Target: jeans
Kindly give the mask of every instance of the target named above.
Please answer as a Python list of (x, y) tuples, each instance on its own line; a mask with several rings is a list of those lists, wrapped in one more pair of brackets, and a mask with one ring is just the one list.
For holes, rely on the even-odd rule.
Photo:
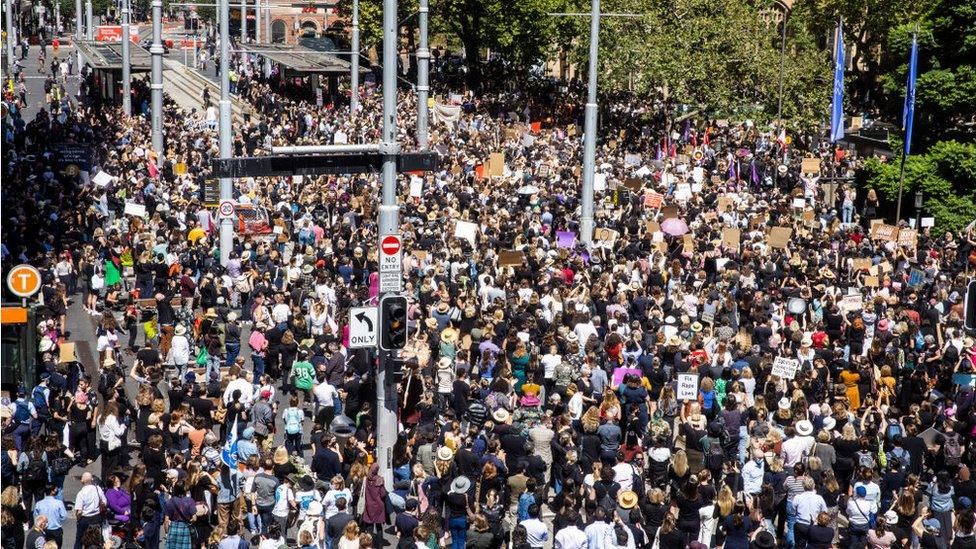
[(850, 549), (862, 549), (866, 547), (867, 541), (868, 528), (867, 525), (858, 525), (851, 524), (848, 528), (848, 543), (847, 547)]
[(240, 352), (241, 343), (225, 343), (225, 355), (226, 353), (225, 365), (230, 368), (234, 363), (236, 359)]
[(264, 358), (251, 353), (251, 359), (253, 367), (253, 374), (256, 382), (260, 377), (264, 375), (265, 365)]
[(787, 500), (786, 505), (787, 528), (786, 531), (786, 544), (789, 549), (795, 547), (795, 527), (797, 519), (796, 509), (793, 503)]
[(466, 544), (466, 539), (468, 526), (467, 521), (467, 517), (461, 516), (451, 518), (448, 523), (451, 534), (452, 544), (452, 549), (464, 549)]
[(842, 222), (846, 224), (852, 222), (852, 218), (854, 210), (853, 204), (844, 203), (842, 206)]
[(273, 520), (272, 510), (274, 506), (273, 505), (265, 506), (260, 506), (260, 505), (255, 507), (257, 508), (258, 521), (260, 525), (260, 533), (266, 533)]

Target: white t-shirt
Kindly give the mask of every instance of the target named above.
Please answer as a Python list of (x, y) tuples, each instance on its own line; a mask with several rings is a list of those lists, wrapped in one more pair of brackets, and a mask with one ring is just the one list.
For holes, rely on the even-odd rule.
[(556, 354), (547, 354), (542, 357), (540, 361), (544, 367), (544, 379), (553, 379), (556, 366), (560, 364), (562, 360), (560, 355)]
[(335, 399), (338, 395), (336, 388), (326, 381), (321, 382), (313, 387), (313, 393), (318, 403), (323, 406), (334, 406)]
[(352, 502), (352, 492), (347, 488), (342, 489), (342, 490), (330, 489), (325, 495), (322, 502), (324, 507), (324, 516), (326, 520), (338, 513), (338, 509), (336, 506), (336, 501), (340, 498), (345, 498), (347, 503), (347, 508)]
[(290, 510), (290, 502), (294, 500), (295, 498), (293, 490), (286, 484), (281, 484), (276, 488), (275, 495), (275, 503), (272, 509), (272, 514), (279, 517), (287, 517)]

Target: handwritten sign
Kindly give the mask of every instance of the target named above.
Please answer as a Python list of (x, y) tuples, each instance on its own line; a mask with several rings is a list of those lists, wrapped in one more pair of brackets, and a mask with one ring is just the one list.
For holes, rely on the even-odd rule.
[(518, 266), (524, 264), (524, 255), (522, 251), (514, 250), (504, 250), (499, 252), (498, 257), (498, 262), (499, 266)]
[(722, 232), (722, 245), (729, 249), (738, 250), (740, 245), (741, 231), (737, 228), (725, 228)]
[(821, 163), (820, 158), (805, 158), (802, 160), (801, 169), (802, 173), (809, 173), (816, 174), (820, 173)]
[(921, 270), (917, 269), (912, 269), (910, 272), (909, 278), (907, 282), (909, 286), (914, 287), (918, 287), (923, 283), (925, 276)]
[(576, 239), (577, 235), (574, 231), (557, 231), (557, 247), (562, 248), (571, 248), (575, 246)]
[(768, 241), (769, 245), (774, 248), (786, 248), (792, 234), (792, 228), (788, 227), (772, 227), (769, 232)]
[(642, 378), (642, 372), (640, 369), (632, 368), (615, 368), (613, 371), (611, 385), (615, 387), (623, 383), (624, 376), (632, 374)]
[(146, 216), (147, 212), (145, 205), (132, 202), (126, 202), (124, 209), (124, 215), (130, 215), (143, 218)]
[(785, 357), (775, 357), (772, 367), (771, 374), (782, 378), (791, 379), (795, 378), (799, 365), (799, 360)]
[(656, 209), (661, 208), (663, 201), (664, 195), (657, 193), (651, 192), (644, 195), (644, 206), (648, 208)]
[(888, 241), (896, 240), (898, 233), (898, 229), (896, 226), (880, 223), (873, 226), (871, 234), (872, 238)]
[(677, 387), (676, 396), (679, 401), (688, 400), (697, 400), (698, 384), (698, 374), (681, 373), (677, 375)]
[(504, 153), (501, 152), (492, 153), (489, 157), (487, 165), (487, 175), (490, 177), (495, 177), (502, 176), (503, 174), (505, 163), (505, 158)]
[(908, 247), (915, 248), (917, 244), (917, 231), (912, 229), (901, 229), (898, 234), (898, 245)]
[(844, 296), (841, 302), (841, 308), (848, 312), (863, 309), (863, 296), (859, 294), (850, 294)]
[(923, 217), (922, 216), (920, 225), (922, 229), (923, 228), (934, 227), (935, 223), (935, 218), (933, 217)]

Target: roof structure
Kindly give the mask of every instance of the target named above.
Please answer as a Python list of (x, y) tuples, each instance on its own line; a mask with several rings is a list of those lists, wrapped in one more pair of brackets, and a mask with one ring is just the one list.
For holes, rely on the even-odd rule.
[[(93, 68), (103, 70), (122, 70), (122, 44), (118, 42), (78, 41), (78, 46), (81, 53)], [(129, 48), (130, 54), (130, 68), (133, 73), (150, 71), (151, 66), (151, 57), (149, 52), (138, 44), (131, 43)]]
[(283, 44), (247, 44), (243, 46), (245, 51), (263, 56), (293, 71), (301, 73), (346, 74), (350, 71), (350, 63), (339, 58), (336, 54), (328, 52), (315, 50), (299, 46)]

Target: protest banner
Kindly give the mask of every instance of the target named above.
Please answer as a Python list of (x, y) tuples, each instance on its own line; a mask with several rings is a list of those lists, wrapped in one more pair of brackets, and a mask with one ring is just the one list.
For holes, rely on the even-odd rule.
[(888, 241), (896, 240), (898, 235), (898, 228), (895, 226), (886, 224), (882, 222), (872, 226), (871, 231), (871, 237), (874, 239), (878, 239)]
[(642, 378), (642, 370), (635, 368), (615, 368), (612, 373), (611, 386), (614, 387), (621, 385), (625, 376), (631, 374)]
[(523, 264), (525, 259), (523, 252), (518, 250), (503, 250), (498, 253), (498, 262), (499, 266), (518, 266)]
[(863, 296), (860, 294), (850, 294), (843, 297), (841, 303), (841, 309), (847, 312), (863, 309)]
[(740, 245), (741, 231), (737, 228), (725, 228), (722, 232), (722, 245), (727, 248), (730, 249), (738, 250)]
[(487, 175), (490, 177), (498, 177), (503, 175), (505, 164), (505, 157), (503, 152), (496, 152), (490, 154), (487, 164)]
[(698, 386), (698, 374), (680, 373), (677, 376), (677, 387), (676, 396), (677, 400), (682, 401), (688, 400), (691, 401), (697, 400)]
[(917, 237), (918, 233), (917, 230), (909, 229), (901, 229), (898, 234), (898, 246), (904, 246), (914, 248), (917, 246)]
[(935, 217), (921, 217), (920, 227), (923, 228), (934, 227), (935, 223)]
[(132, 202), (126, 202), (124, 209), (124, 215), (131, 215), (142, 218), (146, 217), (147, 211), (145, 205)]
[(644, 206), (648, 208), (657, 209), (661, 208), (663, 202), (664, 196), (661, 194), (653, 192), (644, 194)]
[(786, 379), (794, 379), (799, 367), (799, 360), (780, 356), (775, 358), (771, 370), (771, 374)]
[(454, 236), (460, 239), (464, 239), (469, 241), (473, 248), (476, 244), (476, 237), (478, 226), (474, 223), (457, 220), (455, 229)]
[(577, 236), (574, 231), (557, 231), (557, 247), (562, 248), (571, 248), (575, 246)]
[(767, 240), (768, 244), (773, 248), (786, 248), (792, 234), (793, 229), (789, 227), (771, 227)]

